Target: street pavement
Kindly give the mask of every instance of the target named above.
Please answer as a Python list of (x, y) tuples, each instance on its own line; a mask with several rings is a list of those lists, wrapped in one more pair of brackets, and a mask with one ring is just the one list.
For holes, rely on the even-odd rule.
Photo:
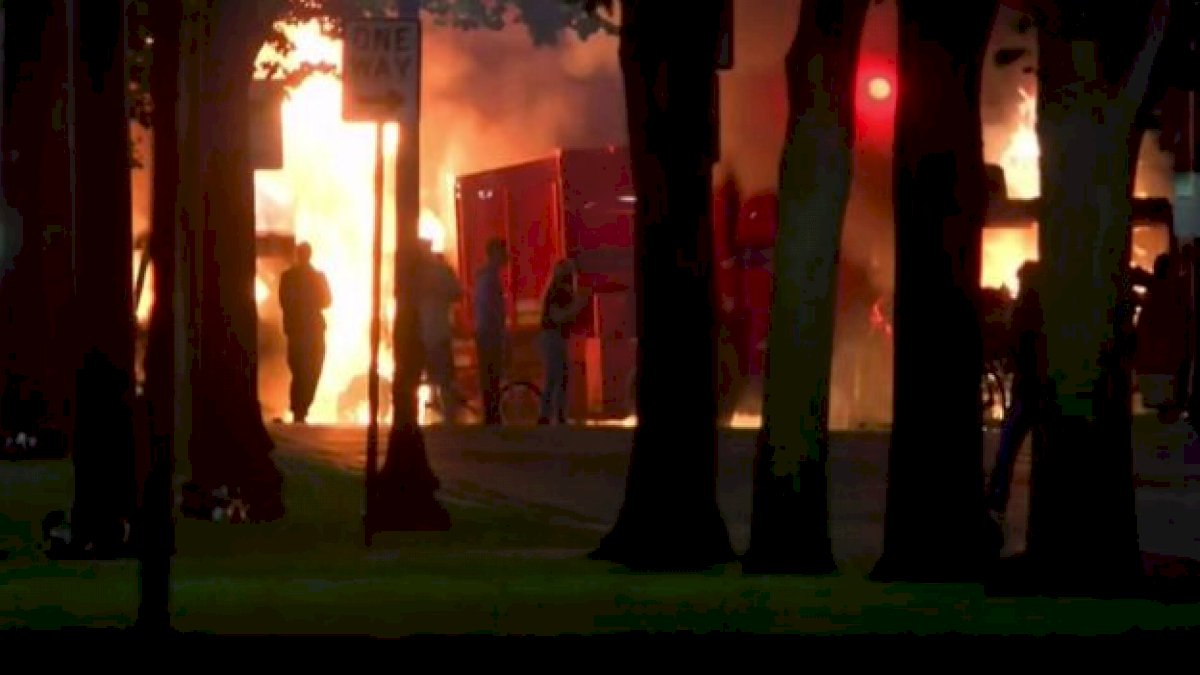
[[(615, 521), (622, 501), (632, 434), (627, 428), (577, 426), (491, 429), (473, 426), (452, 428), (425, 427), (430, 464), (442, 482), (442, 499), (486, 504), (513, 503), (534, 505), (572, 523), (596, 530), (598, 539)], [(1200, 558), (1200, 442), (1185, 423), (1164, 427), (1149, 418), (1136, 424), (1134, 461), (1140, 534), (1143, 551)], [(882, 551), (888, 437), (886, 431), (833, 433), (831, 452), (831, 503), (834, 552), (843, 568), (867, 571)], [(736, 550), (745, 550), (749, 541), (755, 431), (726, 429), (720, 437), (718, 499)], [(366, 430), (360, 427), (272, 424), (280, 455), (326, 462), (353, 472), (363, 472)], [(1029, 458), (1027, 445), (1018, 457), (1007, 524), (1008, 554), (1023, 548), (1028, 499)], [(998, 434), (987, 432), (984, 467), (990, 471)], [(386, 428), (381, 434), (381, 446), (386, 449)]]

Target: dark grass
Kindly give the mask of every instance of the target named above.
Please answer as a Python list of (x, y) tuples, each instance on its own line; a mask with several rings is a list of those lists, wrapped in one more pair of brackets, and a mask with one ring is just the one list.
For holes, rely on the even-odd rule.
[[(380, 534), (371, 550), (361, 545), (361, 476), (320, 462), (284, 453), (278, 460), (287, 477), (288, 517), (277, 523), (235, 526), (180, 520), (174, 583), (174, 624), (185, 633), (240, 635), (284, 634), (399, 637), (417, 635), (581, 635), (739, 632), (748, 634), (865, 635), (1118, 635), (1134, 629), (1151, 631), (1200, 626), (1200, 605), (1167, 605), (1146, 600), (1105, 601), (1088, 599), (988, 598), (979, 585), (876, 584), (850, 573), (817, 578), (744, 576), (736, 563), (691, 575), (632, 573), (614, 565), (585, 559), (608, 527), (569, 510), (519, 503), (477, 486), (456, 484), (442, 495), (455, 524), (449, 533)], [(46, 511), (66, 506), (70, 492), (70, 465), (64, 462), (22, 462), (0, 466), (0, 547), (10, 553), (0, 564), (0, 627), (13, 629), (124, 628), (132, 626), (137, 600), (136, 562), (47, 562), (38, 550), (38, 523)]]

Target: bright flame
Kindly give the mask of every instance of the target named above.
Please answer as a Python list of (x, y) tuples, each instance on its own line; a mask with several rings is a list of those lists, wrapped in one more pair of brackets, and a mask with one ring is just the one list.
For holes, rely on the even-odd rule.
[[(1004, 170), (1009, 197), (1016, 199), (1032, 199), (1040, 196), (1040, 145), (1036, 129), (1036, 98), (1024, 89), (1018, 89), (1020, 99), (1015, 126), (1000, 158), (1000, 164)], [(981, 279), (982, 286), (996, 288), (1007, 287), (1014, 296), (1020, 290), (1016, 274), (1024, 262), (1038, 259), (1038, 226), (1034, 222), (1027, 228), (984, 228)], [(1131, 265), (1151, 269), (1154, 257), (1169, 250), (1169, 230), (1165, 227), (1140, 227), (1134, 229)], [(1141, 186), (1145, 179), (1145, 172), (1139, 172), (1137, 178), (1139, 188), (1135, 193), (1135, 197), (1142, 198), (1148, 193)]]
[(433, 211), (427, 208), (421, 210), (419, 218), (419, 238), (430, 241), (434, 252), (444, 252), (446, 243), (446, 227)]
[(762, 427), (762, 420), (761, 415), (737, 412), (735, 412), (732, 417), (730, 424), (730, 428), (747, 429), (757, 429)]
[[(742, 429), (760, 429), (762, 424), (762, 417), (758, 414), (735, 412), (731, 417), (729, 428)], [(637, 426), (637, 415), (631, 415), (621, 419), (609, 420), (587, 420), (584, 426), (605, 427), (632, 428)]]
[(1017, 272), (1026, 261), (1038, 259), (1038, 228), (1034, 225), (1029, 227), (1019, 228), (984, 228), (983, 233), (981, 276), (981, 286), (989, 288), (1007, 288), (1014, 298), (1019, 289)]
[(256, 285), (255, 289), (256, 303), (261, 306), (271, 295), (271, 290), (265, 281), (260, 277), (256, 277)]
[[(999, 160), (1004, 171), (1008, 196), (1014, 199), (1036, 199), (1040, 192), (1040, 145), (1036, 130), (1036, 98), (1023, 89), (1017, 89), (1020, 96), (1015, 125)], [(982, 241), (981, 286), (991, 288), (1006, 288), (1014, 298), (1019, 289), (1017, 272), (1026, 261), (1038, 259), (1038, 231), (1035, 223), (1028, 227), (984, 227)]]
[(1025, 199), (1036, 198), (1040, 193), (1040, 170), (1039, 166), (1040, 146), (1036, 130), (1036, 99), (1023, 89), (1018, 89), (1021, 99), (1019, 104), (1016, 126), (1000, 158), (1000, 164), (1004, 170), (1009, 198)]
[(432, 391), (430, 385), (423, 384), (418, 387), (418, 423), (423, 426), (430, 423), (429, 407), (428, 405), (432, 399)]
[[(134, 299), (136, 304), (135, 313), (138, 324), (144, 326), (148, 325), (153, 301), (154, 270), (151, 264), (147, 269), (141, 296)], [(134, 291), (136, 291), (136, 284), (142, 258), (147, 253), (143, 250), (134, 252), (132, 266), (132, 279)]]
[[(256, 172), (256, 186), (260, 199), (289, 202), (294, 207), (292, 229), (297, 241), (312, 243), (314, 266), (327, 274), (334, 302), (327, 311), (326, 359), (320, 383), (309, 417), (312, 422), (367, 421), (366, 393), (349, 399), (362, 401), (347, 407), (345, 394), (355, 378), (366, 375), (369, 365), (369, 332), (371, 308), (374, 196), (375, 129), (372, 124), (343, 122), (341, 81), (330, 75), (314, 74), (285, 99), (282, 110), (285, 164), (282, 170)], [(395, 316), (391, 296), (395, 242), (395, 157), (400, 135), (396, 124), (386, 124), (384, 130), (383, 257), (382, 290), (385, 320)], [(284, 29), (297, 48), (286, 60), (292, 66), (305, 62), (341, 63), (341, 43), (322, 35), (316, 23)], [(441, 251), (445, 246), (446, 232), (442, 217), (425, 207), (420, 214), (420, 234)], [(393, 358), (389, 339), (380, 340), (380, 379), (391, 378)], [(261, 301), (269, 293), (260, 279), (256, 294)], [(271, 50), (265, 47), (260, 58), (270, 58)]]

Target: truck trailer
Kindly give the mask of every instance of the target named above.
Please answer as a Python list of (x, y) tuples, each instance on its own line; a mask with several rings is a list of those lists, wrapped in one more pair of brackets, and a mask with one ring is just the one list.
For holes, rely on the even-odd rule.
[[(540, 325), (541, 297), (557, 259), (574, 257), (580, 270), (579, 286), (592, 289), (593, 299), (570, 332), (569, 416), (574, 420), (625, 419), (633, 413), (636, 355), (633, 236), (634, 193), (627, 149), (611, 147), (560, 150), (546, 158), (458, 177), (456, 194), (459, 273), (467, 296), (457, 315), (456, 359), (466, 391), (478, 390), (470, 311), (475, 279), (484, 262), (486, 242), (493, 237), (506, 240), (511, 260), (504, 279), (513, 349), (509, 379), (541, 383), (542, 371), (535, 340)], [(714, 281), (720, 344), (718, 350), (722, 418), (727, 424), (737, 408), (754, 414), (765, 370), (773, 276), (773, 250), (778, 221), (778, 197), (772, 192), (757, 193), (743, 200), (735, 184), (729, 181), (714, 189)], [(837, 318), (856, 330), (855, 369), (889, 379), (891, 355), (890, 289), (879, 288), (866, 272), (844, 258), (839, 266)], [(1134, 204), (1132, 262), (1147, 268), (1155, 255), (1177, 248), (1171, 233), (1171, 204), (1166, 199), (1135, 199)], [(1009, 199), (1000, 166), (988, 170), (990, 200), (986, 228), (1036, 228), (1037, 200)], [(834, 396), (843, 396), (879, 423), (890, 419), (890, 397), (875, 391), (884, 388), (855, 375)], [(985, 378), (984, 402), (1006, 400), (1002, 371)]]
[(635, 352), (633, 289), (633, 188), (627, 150), (611, 146), (602, 148), (558, 150), (549, 157), (457, 178), (456, 190), (458, 266), (466, 297), (457, 318), (456, 363), (466, 391), (478, 390), (471, 319), (474, 282), (484, 264), (488, 239), (506, 239), (511, 260), (504, 276), (512, 351), (508, 379), (542, 383), (542, 369), (535, 340), (540, 328), (541, 299), (557, 260), (574, 257), (580, 270), (579, 285), (592, 291), (592, 300), (572, 327), (569, 342), (568, 416), (572, 419), (623, 419), (631, 413), (629, 395)]

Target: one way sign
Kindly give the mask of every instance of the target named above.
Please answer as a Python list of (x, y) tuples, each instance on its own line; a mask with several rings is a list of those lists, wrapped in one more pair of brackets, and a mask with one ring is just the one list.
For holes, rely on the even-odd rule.
[(421, 35), (419, 21), (400, 19), (358, 19), (347, 21), (343, 46), (343, 119), (350, 122), (397, 122), (415, 128), (419, 115)]

